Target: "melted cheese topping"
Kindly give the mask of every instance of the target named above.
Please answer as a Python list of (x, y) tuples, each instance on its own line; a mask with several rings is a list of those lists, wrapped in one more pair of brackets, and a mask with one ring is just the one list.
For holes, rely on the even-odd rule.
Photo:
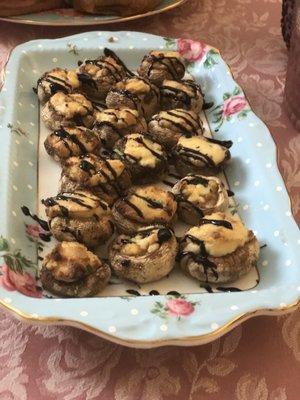
[[(129, 127), (138, 124), (142, 124), (142, 121), (137, 110), (133, 110), (124, 108), (120, 110), (114, 109), (106, 109), (100, 112), (97, 112), (96, 117), (97, 122), (105, 123), (106, 122), (115, 126), (120, 129), (121, 128)], [(144, 120), (145, 129), (146, 128), (146, 124)]]
[(150, 52), (150, 55), (152, 55), (156, 57), (163, 57), (161, 56), (168, 58), (177, 58), (181, 60), (182, 58), (179, 53), (180, 52), (173, 51), (155, 50)]
[(143, 80), (138, 78), (139, 77), (133, 77), (135, 78), (130, 78), (122, 81), (122, 82), (117, 83), (116, 87), (118, 88), (127, 90), (133, 93), (140, 94), (148, 93), (151, 91), (151, 87), (148, 83)]
[[(73, 89), (75, 89), (79, 88), (80, 84), (77, 74), (75, 71), (62, 69), (60, 68), (56, 68), (49, 72), (45, 75), (45, 79), (49, 77), (50, 81), (52, 76), (60, 79), (66, 82), (67, 84), (71, 85)], [(50, 85), (50, 82), (48, 82), (44, 80), (42, 80), (43, 85)], [(58, 83), (63, 86), (63, 82), (58, 81), (57, 83)]]
[[(64, 192), (52, 198), (46, 200), (45, 203), (47, 207), (46, 210), (46, 214), (49, 218), (53, 218), (57, 216), (61, 216), (66, 217), (66, 213), (69, 218), (84, 219), (89, 219), (95, 216), (102, 217), (106, 215), (110, 214), (110, 210), (108, 206), (104, 201), (99, 199), (98, 197), (87, 191), (79, 191), (71, 193)], [(49, 203), (54, 205), (48, 205)]]
[[(229, 213), (224, 213), (218, 212), (205, 217), (205, 219), (214, 220), (225, 220), (231, 223), (233, 229), (228, 229), (224, 227), (207, 224), (189, 229), (186, 233), (191, 235), (204, 242), (205, 248), (208, 254), (215, 257), (220, 257), (234, 252), (238, 247), (242, 247), (249, 240), (249, 231), (237, 216), (234, 216)], [(199, 252), (199, 246), (194, 243), (188, 242), (184, 250), (186, 251)]]
[(100, 59), (98, 60), (94, 63), (85, 63), (80, 66), (79, 71), (83, 71), (87, 73), (92, 76), (95, 80), (99, 79), (105, 76), (109, 76), (110, 80), (115, 80), (114, 74), (118, 74), (117, 75), (123, 72), (123, 67), (119, 65), (115, 59), (111, 57), (107, 57), (104, 59)]
[[(65, 164), (64, 171), (69, 178), (76, 182), (80, 182), (83, 180), (91, 186), (96, 186), (100, 183), (104, 183), (107, 182), (107, 178), (112, 181), (116, 179), (113, 174), (107, 166), (105, 162), (96, 156), (90, 154), (84, 157), (71, 157), (67, 160)], [(115, 172), (117, 178), (124, 172), (125, 166), (122, 161), (118, 160), (105, 160), (111, 167)], [(87, 172), (81, 168), (82, 161), (86, 161), (95, 168), (89, 168)], [(104, 173), (100, 174), (102, 170)]]
[(204, 137), (198, 136), (194, 136), (190, 138), (185, 137), (181, 136), (178, 141), (177, 146), (180, 152), (180, 147), (183, 147), (189, 149), (198, 151), (206, 155), (213, 160), (214, 164), (217, 165), (223, 162), (226, 156), (228, 149), (218, 144), (209, 142)]
[(64, 116), (68, 119), (72, 119), (76, 115), (86, 116), (88, 114), (93, 112), (93, 107), (91, 102), (86, 99), (83, 95), (79, 94), (65, 94), (61, 92), (58, 92), (51, 97), (49, 101), (51, 105), (55, 110), (59, 114)]
[(152, 207), (146, 200), (134, 195), (135, 194), (130, 195), (129, 200), (134, 205), (142, 212), (145, 219), (151, 223), (152, 221), (163, 220), (167, 222), (171, 220), (175, 213), (177, 208), (177, 204), (173, 197), (170, 193), (159, 188), (155, 186), (142, 186), (144, 187), (137, 188), (134, 193), (150, 200), (157, 202), (161, 206), (156, 208)]
[[(127, 136), (126, 137), (126, 142), (124, 150), (124, 154), (131, 156), (139, 160), (138, 162), (141, 166), (146, 167), (154, 168), (159, 160), (149, 149), (162, 156), (163, 152), (161, 146), (157, 143), (152, 141), (146, 138), (140, 134), (132, 134)], [(144, 143), (148, 146), (146, 148), (143, 143), (139, 143), (136, 139), (142, 139)]]
[(194, 204), (205, 208), (215, 206), (218, 201), (220, 193), (222, 193), (222, 188), (221, 183), (218, 179), (210, 178), (208, 182), (207, 186), (200, 184), (195, 185), (188, 183), (188, 179), (183, 182), (182, 188), (182, 192), (185, 198), (190, 202)]
[(143, 255), (147, 253), (149, 254), (155, 252), (159, 247), (157, 234), (159, 230), (154, 230), (149, 236), (143, 237), (144, 236), (138, 234), (130, 239), (131, 242), (126, 244), (125, 245), (121, 247), (120, 252), (125, 255), (132, 256), (139, 256)]
[(99, 258), (91, 252), (83, 245), (76, 242), (61, 242), (45, 257), (43, 265), (52, 272), (53, 277), (58, 280), (68, 282), (72, 282), (81, 279), (85, 276), (97, 270), (101, 265)]

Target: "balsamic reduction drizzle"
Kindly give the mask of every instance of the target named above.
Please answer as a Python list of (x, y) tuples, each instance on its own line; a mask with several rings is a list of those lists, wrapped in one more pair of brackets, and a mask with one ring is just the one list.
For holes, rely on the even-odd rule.
[(36, 215), (31, 213), (28, 207), (24, 206), (22, 206), (21, 209), (23, 213), (25, 216), (29, 216), (41, 226), (43, 230), (47, 231), (47, 232), (51, 231), (49, 230), (49, 226), (48, 224), (45, 220), (41, 219)]
[(83, 154), (87, 152), (87, 150), (85, 147), (77, 137), (77, 136), (66, 131), (66, 130), (62, 128), (60, 129), (55, 131), (50, 135), (54, 135), (58, 137), (62, 140), (72, 156), (73, 153), (72, 150), (69, 145), (68, 142), (68, 140), (72, 142), (76, 145), (77, 145), (80, 150)]

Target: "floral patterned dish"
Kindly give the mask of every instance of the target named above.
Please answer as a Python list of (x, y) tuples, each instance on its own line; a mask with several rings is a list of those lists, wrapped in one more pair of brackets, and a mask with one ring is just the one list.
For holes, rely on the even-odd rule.
[(185, 3), (188, 0), (165, 0), (153, 10), (145, 13), (126, 17), (121, 17), (114, 15), (90, 15), (79, 12), (69, 8), (63, 8), (23, 15), (12, 17), (1, 17), (0, 20), (21, 24), (56, 26), (77, 26), (98, 25), (115, 23), (128, 21), (137, 19), (162, 13), (163, 12), (171, 10)]
[[(0, 161), (1, 181), (0, 249), (1, 253), (0, 303), (19, 317), (35, 323), (62, 324), (76, 326), (118, 343), (136, 347), (154, 347), (164, 345), (194, 345), (208, 342), (220, 336), (253, 315), (275, 314), (294, 309), (299, 304), (300, 292), (300, 272), (297, 267), (300, 245), (299, 231), (291, 213), (289, 199), (276, 165), (276, 149), (268, 129), (254, 114), (242, 90), (233, 79), (230, 71), (217, 50), (205, 44), (185, 39), (173, 39), (133, 32), (91, 32), (60, 39), (32, 41), (19, 46), (13, 51), (6, 69), (6, 78), (0, 97), (0, 128), (2, 132), (1, 157)], [(39, 212), (38, 198), (41, 182), (50, 187), (51, 173), (43, 170), (43, 179), (39, 180), (42, 158), (37, 157), (39, 142), (39, 112), (38, 103), (32, 89), (38, 77), (52, 65), (69, 67), (88, 56), (98, 56), (99, 50), (108, 45), (121, 56), (131, 69), (135, 69), (143, 55), (153, 49), (176, 48), (185, 57), (188, 69), (203, 88), (207, 107), (205, 113), (211, 130), (217, 139), (232, 140), (236, 144), (232, 149), (233, 158), (226, 170), (226, 177), (238, 200), (238, 212), (248, 227), (255, 232), (263, 246), (258, 267), (261, 279), (255, 289), (237, 291), (227, 287), (223, 293), (176, 292), (171, 290), (164, 295), (131, 291), (130, 296), (110, 295), (104, 297), (77, 299), (52, 299), (42, 294), (37, 279), (39, 253), (50, 239), (47, 227), (37, 216)]]

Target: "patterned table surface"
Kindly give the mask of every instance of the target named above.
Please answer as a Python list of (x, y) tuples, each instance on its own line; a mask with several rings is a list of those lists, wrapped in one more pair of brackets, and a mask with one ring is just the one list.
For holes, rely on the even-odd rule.
[[(61, 400), (90, 400), (94, 399), (139, 400), (215, 399), (230, 400), (299, 400), (300, 386), (300, 310), (292, 314), (280, 317), (260, 317), (250, 320), (213, 344), (191, 348), (164, 348), (153, 350), (133, 350), (114, 345), (82, 331), (65, 327), (36, 327), (21, 323), (2, 311), (0, 315), (0, 362), (0, 400)], [(291, 125), (282, 106), (287, 54), (280, 30), (281, 0), (190, 0), (186, 5), (166, 14), (125, 24), (113, 25), (114, 30), (135, 30), (169, 36), (199, 39), (220, 49), (225, 59), (230, 65), (237, 80), (244, 89), (254, 110), (268, 125), (277, 144), (279, 165), (291, 197), (294, 215), (300, 222), (300, 136)], [(4, 66), (11, 48), (20, 43), (35, 38), (58, 37), (84, 31), (83, 29), (19, 26), (2, 22), (0, 26), (0, 71)], [(102, 29), (112, 29), (107, 25)]]

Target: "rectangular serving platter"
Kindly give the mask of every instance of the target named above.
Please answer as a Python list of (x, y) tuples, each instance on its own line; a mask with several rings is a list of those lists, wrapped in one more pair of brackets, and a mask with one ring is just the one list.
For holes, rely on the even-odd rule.
[[(151, 347), (169, 344), (187, 345), (205, 343), (221, 335), (243, 320), (255, 314), (278, 313), (294, 309), (299, 302), (300, 292), (300, 272), (298, 266), (300, 243), (299, 230), (291, 214), (289, 198), (277, 167), (276, 148), (267, 127), (254, 114), (241, 89), (234, 80), (229, 69), (216, 49), (197, 41), (202, 50), (197, 60), (187, 60), (188, 70), (201, 85), (205, 95), (205, 102), (212, 104), (202, 117), (216, 139), (233, 140), (232, 159), (226, 168), (226, 177), (229, 187), (234, 191), (238, 213), (247, 226), (254, 231), (263, 247), (258, 265), (258, 272), (254, 270), (245, 278), (233, 285), (242, 292), (232, 292), (207, 293), (196, 281), (183, 277), (177, 272), (155, 285), (145, 285), (141, 288), (116, 282), (108, 286), (99, 298), (79, 299), (53, 299), (47, 294), (42, 298), (27, 297), (16, 290), (0, 287), (0, 303), (21, 317), (33, 322), (58, 323), (78, 326), (115, 342), (137, 347)], [(0, 246), (3, 255), (20, 251), (21, 256), (31, 261), (28, 273), (38, 271), (39, 257), (43, 256), (43, 248), (49, 246), (35, 237), (34, 222), (20, 210), (24, 205), (33, 213), (43, 218), (43, 210), (40, 205), (40, 199), (57, 192), (59, 169), (43, 150), (43, 140), (47, 132), (40, 120), (39, 105), (32, 88), (42, 73), (56, 66), (74, 68), (80, 59), (98, 57), (104, 47), (109, 47), (117, 53), (131, 69), (136, 69), (143, 55), (154, 49), (176, 48), (181, 41), (135, 32), (92, 32), (55, 40), (41, 40), (29, 42), (14, 49), (6, 68), (5, 81), (0, 98), (1, 160), (1, 198), (0, 233), (3, 237)], [(190, 314), (175, 317), (169, 312), (168, 303), (178, 298), (190, 305)], [(240, 105), (224, 112), (225, 106), (230, 101)], [(149, 296), (153, 290), (161, 295)], [(40, 296), (39, 292), (33, 290), (31, 294)], [(132, 296), (133, 290), (142, 296)]]

